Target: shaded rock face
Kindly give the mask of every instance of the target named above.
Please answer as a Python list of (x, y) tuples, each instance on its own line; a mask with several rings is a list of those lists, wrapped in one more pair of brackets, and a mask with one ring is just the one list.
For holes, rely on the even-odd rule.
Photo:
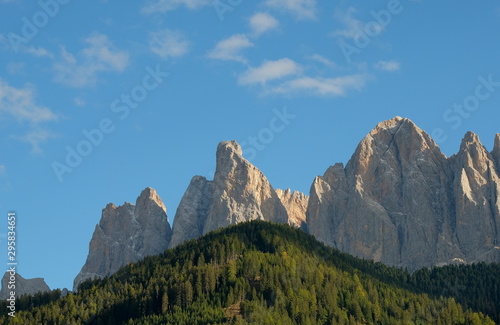
[(135, 205), (128, 203), (118, 207), (111, 203), (106, 206), (103, 210), (100, 222), (96, 227), (89, 246), (89, 253), (85, 264), (74, 281), (74, 291), (79, 284), (89, 278), (101, 278), (113, 274), (121, 267), (150, 255), (156, 255), (161, 253), (167, 248), (171, 238), (171, 229), (167, 217), (166, 208), (154, 189), (146, 188), (138, 198)]
[(306, 229), (306, 212), (308, 204), (309, 197), (301, 192), (295, 191), (292, 192), (290, 189), (285, 190), (277, 189), (276, 193), (278, 197), (284, 206), (287, 212), (288, 216), (288, 221), (289, 225), (290, 225), (304, 229)]
[(409, 120), (397, 117), (381, 123), (362, 140), (351, 159), (345, 167), (341, 163), (330, 167), (323, 176), (317, 177), (312, 184), (307, 214), (307, 224), (309, 232), (325, 243), (354, 255), (413, 270), (421, 267), (451, 263), (456, 261), (465, 262), (500, 260), (498, 245), (499, 235), (498, 174), (495, 165), (495, 150), (499, 150), (497, 144), (493, 153), (488, 153), (473, 133), (467, 134), (457, 155), (447, 159), (432, 139)]
[(51, 290), (45, 282), (43, 278), (39, 278), (27, 279), (23, 278), (20, 274), (15, 274), (15, 290), (12, 290), (8, 288), (9, 286), (10, 276), (9, 272), (6, 272), (3, 277), (1, 282), (0, 299), (3, 300), (10, 298), (10, 292), (15, 291), (17, 299), (18, 298), (25, 294), (33, 295), (39, 292), (47, 292)]
[(500, 133), (496, 135), (494, 144), (494, 148), (492, 152), (492, 155), (495, 162), (498, 174), (500, 174)]
[(194, 176), (179, 206), (174, 220), (172, 241), (169, 247), (173, 247), (187, 240), (192, 239), (222, 227), (237, 223), (256, 219), (284, 223), (288, 222), (288, 213), (276, 192), (262, 172), (249, 162), (242, 155), (242, 148), (234, 141), (229, 141), (218, 144), (216, 156), (216, 170), (213, 181), (209, 181), (200, 176)]
[(191, 181), (178, 207), (174, 218), (172, 238), (170, 243), (170, 247), (174, 247), (185, 241), (200, 237), (204, 232), (205, 223), (209, 213), (211, 200), (212, 200), (212, 181), (208, 181), (205, 177), (199, 176), (195, 176)]

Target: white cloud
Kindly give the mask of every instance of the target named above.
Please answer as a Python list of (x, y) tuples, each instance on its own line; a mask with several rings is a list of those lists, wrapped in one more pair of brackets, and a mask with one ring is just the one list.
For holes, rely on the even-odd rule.
[(24, 88), (16, 88), (11, 86), (4, 80), (0, 78), (0, 116), (7, 116), (15, 119), (19, 122), (27, 122), (34, 125), (44, 122), (57, 120), (58, 116), (48, 108), (38, 105), (35, 101), (35, 93), (33, 88), (29, 86), (25, 86)]
[(142, 9), (141, 12), (147, 14), (160, 13), (164, 13), (170, 11), (177, 10), (180, 6), (184, 6), (190, 9), (198, 9), (202, 7), (210, 5), (213, 2), (210, 0), (156, 0), (151, 2)]
[(395, 61), (379, 61), (374, 65), (377, 69), (390, 72), (394, 72), (400, 70), (401, 66), (401, 65), (399, 62)]
[(129, 65), (129, 55), (127, 51), (121, 50), (115, 47), (105, 34), (94, 33), (85, 40), (87, 46), (76, 56), (66, 51), (63, 47), (61, 53), (61, 61), (54, 63), (55, 81), (76, 88), (94, 86), (98, 80), (98, 74), (102, 72), (121, 72)]
[(269, 81), (283, 78), (287, 76), (294, 75), (300, 73), (301, 69), (300, 65), (288, 58), (285, 58), (274, 61), (266, 61), (260, 66), (256, 68), (251, 68), (246, 71), (240, 76), (239, 81), (240, 84), (245, 85), (259, 83), (264, 84)]
[(316, 19), (316, 0), (266, 0), (264, 4), (270, 7), (287, 11), (291, 12), (294, 15), (299, 19)]
[(345, 28), (336, 30), (331, 34), (334, 36), (344, 38), (349, 38), (353, 39), (358, 37), (360, 34), (364, 33), (365, 28), (370, 27), (371, 34), (377, 35), (383, 31), (382, 25), (375, 23), (368, 25), (357, 19), (353, 17), (356, 12), (356, 8), (350, 7), (345, 12), (337, 11), (334, 16), (335, 19), (343, 24), (344, 24)]
[(14, 136), (15, 139), (25, 142), (31, 145), (32, 149), (32, 153), (42, 153), (41, 144), (49, 139), (56, 137), (52, 132), (46, 129), (42, 128), (35, 128), (26, 134), (22, 136)]
[(37, 57), (44, 57), (53, 58), (54, 56), (53, 54), (46, 49), (45, 48), (39, 47), (29, 46), (31, 47), (26, 47), (24, 50), (25, 52)]
[(314, 54), (314, 55), (307, 57), (310, 59), (318, 62), (321, 63), (326, 66), (332, 68), (337, 68), (338, 66), (336, 63), (328, 59), (323, 56), (318, 54)]
[(178, 57), (182, 56), (188, 52), (189, 47), (190, 43), (181, 32), (165, 29), (160, 31), (149, 33), (149, 44), (151, 51), (158, 55), (163, 59), (167, 59), (170, 57)]
[(292, 95), (302, 91), (303, 91), (318, 95), (335, 96), (341, 96), (352, 90), (361, 90), (365, 85), (368, 77), (364, 75), (350, 75), (334, 78), (326, 78), (302, 77), (286, 82), (276, 87), (273, 88), (268, 92), (286, 95)]
[(260, 12), (255, 14), (250, 18), (249, 23), (255, 35), (258, 36), (264, 33), (273, 29), (277, 28), (279, 24), (279, 21), (269, 14), (264, 12)]
[(28, 123), (28, 134), (21, 136), (14, 136), (12, 137), (32, 145), (32, 152), (41, 152), (40, 144), (50, 138), (55, 137), (51, 132), (41, 127), (40, 124), (45, 122), (56, 121), (59, 117), (48, 108), (38, 105), (35, 101), (35, 91), (30, 85), (23, 88), (16, 88), (10, 85), (4, 80), (0, 78), (0, 119), (13, 119), (20, 123)]
[(240, 51), (253, 45), (248, 39), (245, 35), (237, 34), (230, 37), (219, 42), (207, 55), (209, 58), (214, 59), (230, 61), (236, 61), (246, 63), (247, 61), (240, 53)]

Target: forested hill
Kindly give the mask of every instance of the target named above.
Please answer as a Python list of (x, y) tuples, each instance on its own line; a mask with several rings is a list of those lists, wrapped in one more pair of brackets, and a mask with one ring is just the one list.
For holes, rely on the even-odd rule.
[[(459, 267), (444, 269), (442, 275), (435, 271), (422, 271), (411, 275), (405, 271), (358, 259), (321, 244), (310, 235), (288, 226), (254, 221), (222, 229), (169, 250), (164, 253), (124, 267), (112, 276), (103, 280), (85, 282), (80, 285), (78, 293), (17, 313), (15, 319), (3, 317), (0, 323), (7, 324), (184, 324), (188, 325), (203, 324), (425, 324), (495, 324), (490, 318), (460, 305), (452, 298), (445, 298), (438, 295), (471, 294), (464, 302), (478, 310), (482, 309), (494, 315), (495, 308), (482, 304), (478, 297), (496, 297), (498, 303), (498, 265), (483, 265), (468, 267), (459, 272)], [(485, 274), (485, 279), (476, 281), (478, 293), (473, 293), (463, 288), (470, 274)], [(20, 303), (28, 306), (30, 297), (26, 297)], [(463, 271), (478, 267), (477, 273)], [(491, 290), (483, 295), (480, 290)]]

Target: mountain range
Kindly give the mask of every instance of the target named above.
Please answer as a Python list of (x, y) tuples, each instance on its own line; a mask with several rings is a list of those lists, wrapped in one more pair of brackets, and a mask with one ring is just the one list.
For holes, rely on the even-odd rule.
[(414, 271), (421, 268), (457, 263), (500, 262), (500, 134), (496, 135), (494, 147), (490, 153), (474, 133), (468, 132), (463, 139), (458, 153), (447, 158), (432, 138), (407, 118), (396, 117), (380, 123), (362, 140), (346, 165), (338, 163), (328, 167), (323, 176), (316, 177), (312, 182), (309, 196), (288, 190), (274, 189), (263, 173), (243, 157), (241, 146), (236, 141), (220, 142), (216, 154), (216, 170), (212, 181), (200, 176), (193, 177), (176, 211), (172, 229), (169, 225), (165, 207), (155, 190), (148, 188), (141, 193), (135, 205), (128, 203), (118, 207), (111, 203), (103, 209), (100, 223), (96, 227), (90, 243), (87, 260), (74, 282), (74, 290), (86, 279), (106, 277), (114, 273), (122, 266), (163, 251), (222, 227), (250, 220), (260, 220), (288, 224), (302, 229), (328, 245), (355, 256)]

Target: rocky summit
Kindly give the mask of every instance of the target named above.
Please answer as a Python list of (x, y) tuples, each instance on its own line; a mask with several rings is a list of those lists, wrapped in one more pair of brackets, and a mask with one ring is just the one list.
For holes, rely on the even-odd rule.
[(95, 230), (89, 245), (89, 252), (86, 262), (74, 281), (74, 291), (79, 284), (89, 278), (101, 278), (115, 273), (120, 267), (150, 255), (156, 255), (167, 249), (171, 236), (171, 228), (167, 218), (166, 208), (154, 189), (146, 188), (137, 199), (136, 205), (128, 203), (117, 207), (111, 202), (103, 209), (101, 219)]
[[(3, 300), (11, 298), (10, 292), (15, 292), (15, 297), (18, 298), (26, 294), (33, 295), (39, 292), (47, 292), (51, 290), (45, 282), (43, 278), (39, 278), (27, 279), (23, 278), (20, 274), (13, 275), (15, 278), (14, 282), (11, 278), (12, 275), (8, 272), (6, 272), (3, 277), (1, 281), (0, 299)], [(12, 285), (15, 285), (15, 289), (12, 288)], [(8, 287), (11, 286), (11, 288)]]
[(490, 154), (472, 131), (467, 133), (457, 154), (447, 159), (427, 133), (418, 128), (413, 122), (405, 118), (397, 117), (379, 124), (360, 143), (347, 165), (337, 164), (327, 169), (324, 175), (316, 178), (312, 184), (306, 220), (309, 232), (327, 244), (354, 255), (413, 270), (421, 267), (460, 262), (467, 263), (479, 261), (500, 261), (499, 241), (500, 237), (500, 219), (498, 161), (498, 136), (494, 151)]
[(196, 238), (215, 229), (237, 223), (256, 219), (284, 223), (289, 223), (289, 216), (286, 208), (277, 193), (262, 172), (243, 157), (240, 145), (234, 141), (228, 141), (219, 143), (216, 154), (216, 169), (213, 181), (206, 180), (203, 176), (194, 176), (181, 201), (174, 219), (172, 240), (170, 246), (173, 247), (187, 240)]

